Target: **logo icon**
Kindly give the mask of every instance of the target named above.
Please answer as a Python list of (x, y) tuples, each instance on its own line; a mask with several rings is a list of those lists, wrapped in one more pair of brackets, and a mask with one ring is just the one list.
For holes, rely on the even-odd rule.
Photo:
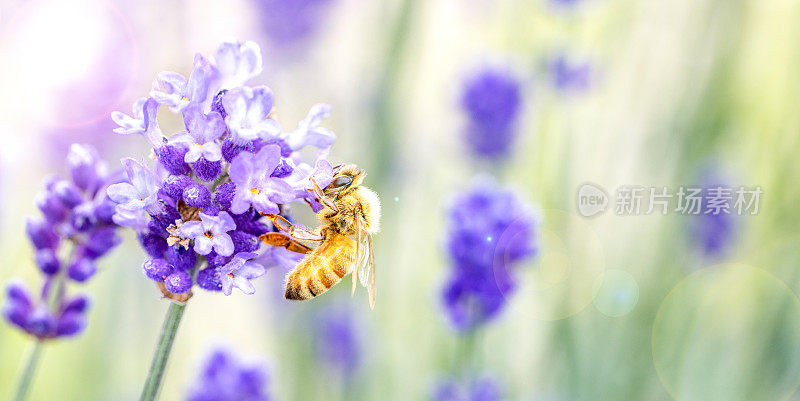
[(577, 193), (577, 207), (580, 214), (585, 217), (591, 217), (603, 212), (604, 212), (607, 207), (609, 202), (609, 198), (605, 191), (600, 186), (587, 183), (580, 186)]

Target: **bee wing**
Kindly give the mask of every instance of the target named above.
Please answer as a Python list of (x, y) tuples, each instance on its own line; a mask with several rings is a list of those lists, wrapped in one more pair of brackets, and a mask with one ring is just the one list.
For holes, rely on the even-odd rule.
[(375, 302), (376, 298), (376, 290), (375, 267), (373, 245), (372, 235), (367, 233), (368, 252), (368, 256), (369, 260), (367, 263), (367, 270), (369, 278), (368, 283), (368, 291), (369, 297), (370, 309), (374, 309)]
[(362, 242), (362, 231), (360, 227), (361, 226), (360, 222), (361, 218), (358, 214), (355, 220), (356, 240), (355, 261), (355, 265), (351, 273), (352, 280), (352, 284), (351, 297), (355, 292), (359, 268), (362, 258), (362, 251), (363, 247)]
[(362, 251), (358, 266), (358, 275), (361, 285), (368, 289), (370, 308), (374, 308), (375, 300), (375, 268), (372, 236), (368, 233), (364, 233), (360, 236), (364, 238), (365, 242), (361, 247)]

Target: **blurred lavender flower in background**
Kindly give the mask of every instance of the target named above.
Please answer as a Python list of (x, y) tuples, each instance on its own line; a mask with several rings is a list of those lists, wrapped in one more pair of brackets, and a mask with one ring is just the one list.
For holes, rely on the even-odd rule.
[(466, 383), (461, 383), (453, 379), (444, 380), (437, 385), (432, 395), (433, 401), (498, 401), (502, 400), (501, 390), (499, 386), (495, 381), (488, 377), (474, 378)]
[(36, 249), (34, 259), (45, 278), (39, 298), (32, 296), (22, 283), (13, 280), (6, 288), (6, 298), (1, 311), (5, 319), (40, 340), (78, 334), (84, 329), (88, 304), (87, 298), (81, 295), (70, 297), (66, 296), (66, 279), (82, 284), (97, 272), (96, 261), (121, 242), (113, 219), (114, 203), (106, 194), (106, 186), (120, 181), (120, 173), (109, 174), (106, 164), (100, 160), (95, 150), (89, 146), (73, 144), (67, 159), (71, 180), (54, 177), (45, 180), (45, 189), (36, 196), (36, 203), (42, 214), (41, 218), (29, 217), (26, 222), (27, 235)]
[(553, 7), (561, 9), (571, 9), (577, 7), (577, 5), (585, 1), (586, 0), (550, 0), (550, 3)]
[(460, 103), (463, 111), (467, 118), (467, 122), (464, 132), (466, 142), (470, 152), (475, 156), (495, 160), (507, 156), (516, 140), (516, 126), (522, 105), (521, 83), (513, 74), (505, 69), (488, 66), (477, 71), (467, 78), (462, 87)]
[(571, 93), (582, 92), (588, 89), (591, 83), (591, 67), (589, 61), (577, 61), (566, 56), (564, 53), (559, 54), (550, 61), (549, 69), (553, 86), (563, 93)]
[(701, 176), (702, 198), (699, 214), (690, 216), (690, 234), (698, 250), (706, 257), (714, 259), (725, 257), (735, 242), (737, 231), (732, 199), (727, 203), (729, 208), (716, 210), (710, 206), (710, 202), (724, 201), (724, 194), (719, 191), (728, 191), (728, 195), (735, 198), (735, 193), (731, 190), (729, 185), (718, 169), (707, 166)]
[[(269, 259), (258, 252), (260, 245), (259, 236), (272, 229), (270, 222), (261, 220), (261, 213), (278, 213), (283, 205), (299, 200), (312, 201), (310, 177), (314, 176), (321, 185), (328, 185), (330, 165), (324, 158), (336, 137), (332, 132), (319, 126), (330, 111), (330, 106), (321, 104), (312, 107), (308, 117), (293, 132), (282, 132), (280, 124), (272, 118), (274, 95), (265, 85), (253, 88), (242, 85), (262, 71), (261, 51), (254, 42), (234, 43), (222, 43), (212, 61), (198, 54), (188, 80), (177, 73), (167, 72), (159, 74), (149, 98), (142, 98), (135, 103), (131, 117), (116, 111), (111, 116), (119, 125), (118, 134), (141, 134), (153, 147), (156, 164), (152, 169), (132, 159), (122, 160), (130, 182), (109, 187), (108, 193), (117, 203), (114, 218), (117, 223), (136, 229), (141, 244), (150, 257), (142, 266), (146, 276), (155, 282), (166, 297), (183, 302), (189, 299), (194, 282), (204, 289), (230, 295), (234, 287), (251, 295), (255, 290), (249, 280), (265, 274), (265, 267), (259, 263)], [(186, 130), (168, 137), (161, 130), (157, 121), (159, 105), (167, 106), (169, 111), (182, 116)], [(319, 148), (313, 165), (304, 162), (299, 152), (305, 145)], [(271, 249), (264, 253), (274, 253), (284, 251)], [(277, 263), (288, 258), (273, 258)]]
[(324, 309), (317, 320), (314, 334), (315, 346), (325, 366), (334, 374), (340, 374), (348, 379), (357, 369), (361, 363), (362, 353), (362, 343), (363, 339), (360, 334), (361, 327), (354, 311), (342, 305), (328, 307)]
[(260, 21), (270, 42), (275, 48), (289, 51), (301, 48), (319, 31), (321, 22), (334, 0), (254, 0), (260, 16)]
[(266, 401), (270, 400), (267, 388), (269, 379), (266, 368), (258, 364), (250, 365), (244, 364), (239, 361), (230, 352), (223, 350), (215, 350), (208, 356), (198, 377), (187, 393), (186, 401)]
[(447, 247), (452, 269), (443, 291), (443, 300), (449, 320), (459, 331), (467, 331), (497, 316), (506, 303), (506, 299), (514, 290), (513, 271), (516, 264), (533, 257), (536, 253), (534, 216), (531, 207), (523, 203), (515, 192), (498, 186), (491, 178), (477, 178), (466, 192), (457, 196), (448, 212)]

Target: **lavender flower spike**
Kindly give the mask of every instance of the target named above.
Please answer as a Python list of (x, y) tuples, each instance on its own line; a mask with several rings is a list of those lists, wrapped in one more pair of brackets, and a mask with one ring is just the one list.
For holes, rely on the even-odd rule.
[(255, 155), (248, 152), (243, 152), (232, 161), (229, 172), (230, 178), (236, 185), (236, 192), (232, 201), (231, 210), (235, 214), (240, 214), (248, 210), (251, 205), (258, 211), (262, 213), (278, 213), (278, 204), (288, 203), (295, 199), (294, 191), (290, 185), (284, 180), (270, 176), (281, 161), (281, 151), (279, 145), (266, 145)]
[(230, 262), (219, 268), (219, 274), (222, 286), (223, 295), (230, 296), (234, 287), (239, 289), (244, 293), (249, 295), (254, 293), (255, 289), (249, 280), (262, 276), (266, 273), (266, 269), (261, 265), (250, 260), (259, 256), (256, 253), (246, 252), (236, 254)]
[[(35, 250), (34, 260), (42, 275), (42, 289), (36, 295), (19, 282), (13, 280), (8, 283), (2, 307), (2, 315), (8, 322), (40, 340), (51, 339), (79, 334), (85, 327), (89, 300), (83, 296), (68, 296), (67, 280), (77, 283), (83, 283), (96, 272), (96, 261), (122, 241), (116, 233), (116, 226), (112, 223), (110, 213), (114, 203), (106, 194), (105, 185), (119, 181), (119, 173), (108, 174), (106, 165), (97, 156), (97, 151), (86, 145), (72, 145), (68, 160), (72, 181), (55, 177), (46, 180), (45, 188), (38, 197), (44, 218), (26, 218), (26, 232)], [(66, 247), (72, 248), (72, 252), (61, 252)]]
[(459, 195), (449, 212), (448, 219), (447, 249), (453, 269), (442, 293), (443, 302), (449, 319), (455, 328), (461, 331), (468, 331), (498, 316), (507, 303), (507, 298), (515, 289), (514, 273), (519, 263), (534, 256), (537, 250), (535, 240), (535, 220), (531, 207), (522, 202), (514, 191), (498, 186), (493, 180), (480, 178), (464, 193)]
[(118, 203), (117, 208), (131, 211), (144, 210), (151, 214), (159, 213), (162, 206), (158, 203), (157, 194), (159, 187), (155, 174), (142, 164), (131, 158), (122, 159), (122, 163), (130, 183), (120, 183), (109, 186), (107, 190), (108, 195), (113, 201)]
[(234, 244), (228, 232), (236, 229), (236, 224), (230, 215), (226, 212), (221, 212), (216, 216), (211, 216), (204, 213), (199, 214), (201, 221), (189, 221), (182, 224), (180, 228), (181, 233), (184, 238), (189, 238), (194, 240), (194, 251), (201, 255), (207, 255), (213, 250), (218, 254), (226, 257), (232, 255), (234, 251)]
[(332, 110), (332, 106), (324, 103), (320, 103), (313, 106), (306, 117), (298, 125), (297, 129), (286, 137), (286, 142), (292, 150), (298, 150), (308, 145), (322, 149), (326, 149), (330, 147), (336, 139), (336, 135), (330, 130), (320, 126), (323, 120), (329, 116)]
[(243, 87), (238, 87), (230, 90), (223, 96), (222, 101), (223, 106), (228, 115), (225, 119), (233, 139), (238, 144), (245, 143), (259, 138), (266, 139), (273, 139), (279, 135), (281, 128), (277, 121), (269, 118), (273, 106), (274, 96), (271, 90), (265, 86), (260, 86), (255, 88)]
[(195, 383), (191, 387), (186, 397), (186, 401), (267, 401), (271, 399), (267, 391), (268, 378), (266, 369), (258, 365), (246, 365), (237, 360), (230, 352), (220, 349), (211, 353), (206, 360)]

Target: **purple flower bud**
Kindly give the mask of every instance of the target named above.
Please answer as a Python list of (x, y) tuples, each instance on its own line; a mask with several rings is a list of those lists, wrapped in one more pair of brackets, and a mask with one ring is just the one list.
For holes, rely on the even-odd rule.
[(204, 158), (200, 158), (199, 160), (192, 165), (193, 169), (199, 178), (204, 181), (211, 181), (217, 178), (221, 174), (222, 170), (222, 166), (221, 161), (208, 161)]
[(151, 234), (140, 234), (138, 237), (140, 243), (149, 256), (153, 258), (162, 258), (167, 250), (168, 246), (166, 240), (162, 237), (157, 235)]
[(27, 289), (21, 282), (16, 279), (9, 282), (6, 288), (7, 300), (15, 304), (24, 306), (29, 307), (32, 305), (32, 301)]
[(197, 282), (198, 286), (206, 290), (211, 291), (221, 291), (222, 287), (218, 272), (216, 267), (209, 267), (199, 271), (197, 277)]
[(184, 293), (189, 291), (192, 285), (192, 281), (191, 277), (188, 273), (184, 271), (179, 270), (174, 272), (165, 278), (164, 283), (167, 290), (175, 294)]
[(189, 271), (195, 266), (197, 260), (196, 253), (191, 249), (176, 244), (168, 249), (166, 253), (166, 260), (178, 270)]
[(283, 158), (275, 169), (270, 176), (277, 178), (284, 178), (288, 176), (292, 173), (293, 169)]
[(44, 307), (39, 307), (31, 314), (26, 325), (26, 330), (38, 338), (46, 338), (52, 336), (56, 328), (57, 323), (56, 320), (50, 312)]
[(217, 111), (221, 116), (224, 120), (227, 116), (227, 112), (226, 112), (222, 103), (222, 99), (224, 95), (227, 91), (227, 88), (217, 93), (213, 99), (211, 106), (211, 111)]
[(82, 313), (88, 309), (90, 303), (87, 297), (82, 295), (78, 295), (69, 301), (62, 309), (62, 314), (69, 313)]
[(60, 316), (58, 320), (55, 332), (55, 336), (72, 336), (80, 333), (86, 328), (86, 318), (85, 313), (79, 312), (73, 312), (69, 313), (65, 313)]
[(183, 199), (187, 205), (194, 207), (201, 208), (208, 206), (211, 202), (211, 193), (204, 185), (197, 183), (192, 183), (183, 190)]
[(36, 205), (43, 214), (46, 220), (56, 223), (63, 221), (66, 216), (68, 211), (62, 202), (54, 194), (47, 190), (43, 190), (36, 195), (35, 202)]
[(32, 304), (31, 298), (26, 289), (22, 283), (15, 280), (8, 283), (6, 290), (7, 297), (2, 307), (2, 315), (7, 321), (25, 330), (31, 310)]
[(234, 244), (234, 253), (245, 252), (255, 252), (259, 248), (260, 244), (259, 240), (257, 236), (243, 231), (232, 231), (230, 235)]
[(73, 208), (83, 202), (83, 197), (79, 189), (71, 182), (65, 180), (61, 180), (53, 185), (52, 191), (62, 204), (68, 208)]
[(213, 251), (206, 255), (206, 260), (207, 260), (210, 267), (218, 267), (224, 265), (228, 262), (228, 258), (220, 255)]
[(217, 206), (222, 210), (229, 210), (231, 203), (236, 191), (236, 186), (233, 182), (230, 182), (219, 185), (216, 190), (214, 200)]
[(204, 209), (203, 213), (210, 216), (218, 216), (220, 212), (220, 209), (216, 206), (212, 204)]
[(256, 212), (251, 209), (249, 211), (242, 214), (233, 216), (238, 230), (246, 232), (254, 235), (259, 236), (269, 231), (269, 227), (260, 221), (261, 216)]
[(285, 141), (281, 139), (272, 139), (267, 141), (263, 141), (263, 145), (272, 144), (277, 144), (280, 148), (282, 157), (287, 158), (292, 155), (293, 151), (290, 145)]
[(252, 143), (238, 144), (231, 139), (227, 138), (223, 141), (221, 150), (223, 157), (226, 161), (230, 162), (238, 155), (243, 151), (252, 151)]
[[(75, 231), (82, 232), (89, 230), (95, 222), (96, 217), (95, 214), (95, 206), (88, 202), (76, 206), (70, 216), (70, 224)], [(112, 214), (113, 216), (113, 209)]]
[(157, 149), (156, 150), (156, 155), (160, 163), (172, 174), (179, 175), (183, 175), (187, 174), (191, 171), (189, 165), (184, 160), (187, 150), (186, 148), (172, 145), (166, 145)]
[(77, 282), (84, 282), (96, 273), (97, 268), (93, 260), (86, 258), (81, 257), (75, 262), (70, 265), (67, 271), (67, 276), (73, 280)]
[(100, 161), (96, 150), (90, 146), (87, 145), (73, 144), (67, 157), (67, 164), (73, 181), (77, 187), (85, 191), (92, 192), (94, 191), (98, 181), (98, 169)]
[(4, 318), (10, 323), (22, 329), (26, 329), (27, 323), (29, 319), (30, 313), (30, 308), (17, 304), (10, 302), (8, 302), (3, 305), (1, 313)]
[(175, 269), (173, 265), (169, 264), (166, 260), (162, 259), (149, 259), (144, 262), (142, 267), (144, 272), (147, 277), (154, 281), (159, 282), (163, 282)]
[(60, 268), (60, 263), (55, 252), (52, 248), (42, 248), (44, 249), (37, 250), (35, 256), (35, 262), (42, 272), (47, 275), (52, 275), (58, 272)]
[(50, 248), (56, 248), (59, 242), (59, 238), (55, 232), (51, 224), (45, 221), (40, 220), (29, 217), (26, 220), (26, 231), (29, 238), (33, 244), (37, 249)]
[(89, 233), (88, 237), (84, 245), (84, 251), (83, 255), (89, 258), (94, 259), (101, 257), (121, 242), (121, 237), (115, 234), (115, 227), (106, 227), (102, 228), (96, 229)]
[(114, 224), (113, 220), (113, 216), (115, 212), (116, 203), (111, 200), (110, 198), (106, 197), (103, 201), (96, 205), (94, 209), (94, 214), (95, 218), (99, 223), (108, 224)]
[(184, 189), (194, 182), (188, 176), (180, 175), (169, 175), (164, 181), (162, 189), (170, 196), (175, 199), (181, 199)]

